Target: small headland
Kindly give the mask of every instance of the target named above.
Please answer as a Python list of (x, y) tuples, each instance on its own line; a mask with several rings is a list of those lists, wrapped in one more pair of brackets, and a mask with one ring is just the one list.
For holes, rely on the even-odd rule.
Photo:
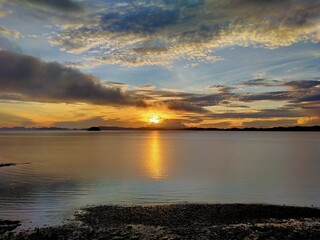
[(14, 163), (0, 163), (0, 168), (3, 167), (15, 166), (18, 164)]
[(91, 127), (86, 130), (88, 131), (100, 131), (102, 130), (98, 127)]

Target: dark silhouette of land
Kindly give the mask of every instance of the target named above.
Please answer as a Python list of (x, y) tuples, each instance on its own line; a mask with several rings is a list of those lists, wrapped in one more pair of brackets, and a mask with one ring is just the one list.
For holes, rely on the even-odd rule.
[(33, 127), (29, 128), (20, 126), (15, 126), (17, 127), (0, 127), (0, 131), (36, 131), (34, 130), (41, 131), (51, 131), (68, 130), (79, 130), (77, 129), (62, 128), (56, 127), (39, 127), (41, 128)]
[(98, 127), (91, 127), (86, 130), (88, 131), (100, 131), (102, 130)]
[(156, 126), (151, 126), (139, 128), (128, 128), (113, 126), (99, 126), (98, 128), (102, 130), (176, 130), (197, 131), (320, 131), (320, 126), (302, 126), (282, 127), (283, 126), (268, 128), (217, 128), (196, 128), (198, 127), (190, 128), (173, 128), (167, 129), (169, 128), (163, 128)]
[(320, 131), (320, 126), (297, 126), (285, 127), (281, 126), (269, 128), (257, 128), (253, 127), (247, 128), (202, 128), (198, 127), (184, 128), (163, 128), (160, 126), (151, 126), (136, 128), (130, 128), (114, 126), (93, 126), (89, 128), (64, 128), (52, 127), (36, 128), (14, 127), (10, 128), (6, 127), (0, 128), (0, 131), (48, 131), (81, 130), (93, 131), (108, 130), (164, 130), (168, 131), (173, 130), (178, 131), (176, 130), (189, 131), (302, 131), (306, 132), (315, 131)]
[(15, 163), (0, 163), (0, 167), (6, 167), (18, 165)]
[(190, 130), (209, 131), (320, 131), (320, 126), (298, 126), (286, 127), (278, 126), (280, 127), (264, 128), (253, 128), (255, 127), (247, 128), (228, 128), (224, 129), (214, 128), (188, 128), (185, 130)]
[(31, 164), (31, 162), (24, 162), (22, 163), (0, 163), (0, 168), (3, 167), (8, 167), (12, 166), (21, 165)]

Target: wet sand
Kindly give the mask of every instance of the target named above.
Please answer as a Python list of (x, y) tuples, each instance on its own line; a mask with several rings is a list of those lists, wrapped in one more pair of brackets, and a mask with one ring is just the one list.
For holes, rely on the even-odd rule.
[(21, 232), (14, 235), (7, 233), (0, 235), (0, 239), (22, 239), (44, 239), (48, 240), (65, 239), (156, 239), (320, 239), (320, 209), (316, 208), (292, 207), (268, 205), (248, 204), (178, 204), (176, 205), (132, 206), (105, 206), (89, 207), (84, 209), (79, 213), (75, 214), (75, 219), (64, 225), (56, 227), (48, 227)]

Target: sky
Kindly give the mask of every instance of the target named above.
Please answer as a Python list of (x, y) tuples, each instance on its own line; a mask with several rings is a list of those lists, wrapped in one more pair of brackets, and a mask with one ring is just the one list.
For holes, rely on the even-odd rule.
[[(0, 0), (0, 127), (54, 127), (83, 128), (93, 126), (146, 127), (156, 125), (166, 128), (195, 127), (216, 127), (220, 128), (241, 127), (305, 126), (320, 125), (320, 0), (104, 0)], [(149, 119), (158, 119), (152, 123)]]

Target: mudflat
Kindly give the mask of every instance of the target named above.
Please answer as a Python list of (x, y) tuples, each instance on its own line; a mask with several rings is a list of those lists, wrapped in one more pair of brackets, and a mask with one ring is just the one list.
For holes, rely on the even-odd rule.
[(87, 207), (80, 212), (75, 214), (75, 219), (62, 226), (41, 228), (20, 232), (15, 234), (3, 233), (0, 237), (0, 239), (6, 239), (10, 234), (10, 239), (44, 239), (48, 240), (53, 239), (92, 239), (320, 239), (320, 209), (316, 208), (281, 206), (253, 204), (177, 204), (173, 205), (131, 206), (105, 206)]

